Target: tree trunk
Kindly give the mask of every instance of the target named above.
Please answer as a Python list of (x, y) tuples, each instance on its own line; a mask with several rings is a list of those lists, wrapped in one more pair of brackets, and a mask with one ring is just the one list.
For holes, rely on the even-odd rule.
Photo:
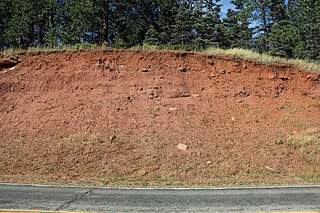
[(110, 0), (104, 0), (103, 3), (104, 16), (104, 20), (103, 37), (103, 43), (106, 44), (108, 43), (109, 39), (109, 25), (110, 9)]

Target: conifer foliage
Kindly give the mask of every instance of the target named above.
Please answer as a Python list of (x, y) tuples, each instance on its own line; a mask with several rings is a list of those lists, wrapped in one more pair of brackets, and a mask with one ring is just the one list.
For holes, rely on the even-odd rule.
[(88, 43), (119, 48), (126, 48), (141, 44), (158, 45), (169, 45), (194, 49), (203, 49), (208, 47), (253, 49), (259, 52), (284, 57), (308, 59), (318, 61), (320, 60), (320, 1), (306, 0), (231, 0), (232, 9), (228, 9), (226, 15), (222, 11), (222, 6), (226, 1), (216, 0), (76, 0), (0, 0), (0, 50), (11, 48), (25, 48), (33, 46), (59, 47), (63, 45), (72, 45), (80, 43)]

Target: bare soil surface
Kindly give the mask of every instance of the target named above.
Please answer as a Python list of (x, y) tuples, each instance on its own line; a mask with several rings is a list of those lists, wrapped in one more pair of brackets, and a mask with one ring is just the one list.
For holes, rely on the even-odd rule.
[[(0, 181), (4, 182), (126, 186), (211, 186), (289, 184), (311, 184), (320, 183), (320, 79), (320, 74), (307, 72), (287, 64), (267, 65), (256, 61), (228, 56), (210, 56), (202, 54), (186, 52), (112, 51), (66, 51), (43, 53), (24, 53), (13, 59), (19, 64), (0, 66)], [(0, 56), (1, 61), (7, 60), (4, 56)], [(298, 140), (288, 140), (293, 137)]]

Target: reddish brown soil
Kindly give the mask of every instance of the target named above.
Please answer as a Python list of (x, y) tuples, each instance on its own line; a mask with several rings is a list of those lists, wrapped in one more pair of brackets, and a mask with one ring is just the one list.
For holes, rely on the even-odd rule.
[[(74, 52), (60, 52), (19, 54), (19, 59), (23, 62), (12, 68), (3, 68), (0, 73), (0, 181), (114, 185), (118, 183), (133, 185), (134, 180), (146, 185), (148, 181), (156, 185), (166, 184), (199, 185), (216, 185), (312, 183), (320, 183), (320, 164), (318, 156), (311, 158), (286, 141), (289, 136), (313, 128), (320, 128), (320, 74), (309, 73), (289, 65), (267, 65), (252, 60), (223, 56), (210, 56), (194, 53), (172, 52), (124, 51), (82, 51)], [(179, 143), (187, 145), (186, 151), (177, 148)]]

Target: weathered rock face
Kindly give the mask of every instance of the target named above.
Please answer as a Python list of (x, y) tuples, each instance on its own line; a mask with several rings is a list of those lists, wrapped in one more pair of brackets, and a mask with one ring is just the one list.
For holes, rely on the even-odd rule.
[[(265, 180), (276, 180), (302, 184), (300, 177), (309, 174), (317, 184), (320, 177), (319, 152), (313, 151), (318, 144), (310, 144), (302, 149), (289, 143), (287, 139), (291, 134), (298, 138), (304, 132), (317, 134), (320, 124), (320, 80), (319, 73), (306, 72), (292, 66), (283, 67), (279, 65), (276, 73), (274, 66), (250, 60), (224, 56), (210, 56), (196, 53), (133, 51), (60, 51), (54, 52), (20, 54), (18, 58), (0, 56), (2, 70), (0, 74), (0, 181), (5, 182), (13, 181), (36, 182), (38, 176), (42, 183), (69, 183), (76, 184), (83, 180), (93, 180), (95, 184), (117, 184), (118, 179), (156, 180), (205, 182), (209, 184), (223, 180), (235, 180), (236, 185), (250, 179), (256, 184), (257, 173), (262, 183)], [(52, 179), (43, 180), (44, 176)]]
[(9, 58), (0, 58), (0, 70), (6, 68), (10, 68), (15, 66), (22, 61), (18, 60), (20, 59), (15, 57), (11, 57)]

